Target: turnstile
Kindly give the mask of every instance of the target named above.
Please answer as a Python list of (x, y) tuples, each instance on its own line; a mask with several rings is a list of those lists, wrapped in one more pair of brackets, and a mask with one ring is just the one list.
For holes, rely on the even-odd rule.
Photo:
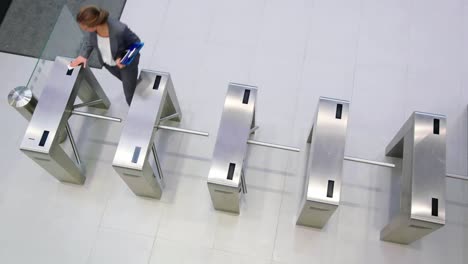
[[(136, 195), (157, 198), (161, 197), (164, 184), (164, 179), (154, 143), (155, 130), (162, 120), (169, 120), (180, 121), (181, 117), (181, 112), (171, 79), (169, 73), (158, 72), (142, 70), (140, 76), (132, 102), (122, 132), (113, 162), (113, 167), (130, 188)], [(156, 170), (153, 169), (150, 163), (150, 157), (153, 157), (156, 165)]]
[(230, 83), (226, 96), (224, 108), (213, 154), (212, 163), (208, 177), (208, 186), (214, 208), (219, 210), (239, 213), (239, 200), (243, 192), (246, 191), (245, 179), (243, 173), (244, 158), (247, 150), (247, 142), (251, 134), (251, 129), (255, 127), (255, 104), (257, 93), (256, 87), (239, 84)]
[(381, 240), (404, 244), (408, 244), (444, 226), (445, 222), (445, 197), (446, 157), (446, 117), (439, 115), (418, 112), (414, 112), (388, 145), (386, 149), (386, 155), (403, 159), (401, 183), (400, 206), (399, 212), (380, 233)]
[(76, 97), (77, 95), (83, 102), (94, 101), (93, 106), (98, 108), (109, 109), (110, 103), (104, 92), (89, 68), (78, 67), (73, 69), (69, 69), (68, 65), (71, 59), (61, 57), (57, 57), (50, 72), (45, 86), (30, 121), (20, 147), (21, 150), (43, 168), (60, 181), (78, 184), (84, 184), (85, 178), (78, 158), (76, 163), (68, 156), (59, 144), (59, 135), (63, 130), (67, 130), (70, 139), (76, 155), (77, 155), (76, 148), (68, 124), (68, 119), (71, 115)]
[(339, 205), (340, 197), (342, 173), (347, 127), (349, 112), (349, 102), (330, 98), (320, 97), (317, 109), (315, 120), (310, 132), (307, 142), (310, 143), (310, 150), (307, 164), (307, 168), (303, 193), (297, 224), (319, 228), (324, 227), (328, 220)]

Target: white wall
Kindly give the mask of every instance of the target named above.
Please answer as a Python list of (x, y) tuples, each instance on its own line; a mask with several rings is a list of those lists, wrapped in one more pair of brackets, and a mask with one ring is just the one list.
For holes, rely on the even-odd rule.
[[(379, 233), (391, 218), (390, 209), (395, 207), (399, 171), (345, 161), (341, 205), (323, 230), (295, 226), (295, 222), (303, 175), (304, 153), (294, 154), (252, 146), (249, 150), (246, 171), (248, 193), (239, 216), (213, 211), (206, 184), (206, 180), (228, 81), (258, 85), (257, 120), (260, 127), (256, 139), (304, 148), (319, 96), (351, 100), (346, 155), (391, 162), (384, 155), (384, 147), (414, 110), (444, 114), (448, 117), (447, 168), (448, 173), (467, 175), (468, 33), (468, 0), (128, 0), (122, 19), (145, 41), (141, 67), (171, 72), (184, 117), (181, 126), (210, 132), (210, 139), (160, 132), (158, 146), (168, 187), (160, 201), (135, 197), (110, 166), (122, 126), (71, 117), (82, 158), (88, 163), (87, 180), (83, 187), (59, 183), (17, 149), (27, 124), (4, 100), (1, 104), (0, 121), (3, 126), (0, 164), (4, 171), (0, 176), (0, 263), (166, 263), (266, 263), (271, 264), (334, 263), (444, 263), (457, 264), (468, 263), (468, 182), (447, 179), (447, 223), (445, 227), (408, 246), (379, 241)], [(35, 60), (0, 53), (0, 77), (4, 96), (13, 87), (26, 84)], [(125, 117), (127, 110), (120, 83), (105, 71), (95, 70), (95, 74), (113, 102), (109, 115)]]

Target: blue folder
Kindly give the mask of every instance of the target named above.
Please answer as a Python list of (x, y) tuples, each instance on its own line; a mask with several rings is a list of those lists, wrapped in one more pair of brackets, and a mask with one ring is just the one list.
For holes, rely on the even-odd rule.
[(144, 43), (142, 42), (138, 42), (129, 46), (126, 51), (124, 56), (123, 56), (121, 60), (121, 64), (125, 65), (129, 65), (138, 54), (141, 49), (144, 45)]

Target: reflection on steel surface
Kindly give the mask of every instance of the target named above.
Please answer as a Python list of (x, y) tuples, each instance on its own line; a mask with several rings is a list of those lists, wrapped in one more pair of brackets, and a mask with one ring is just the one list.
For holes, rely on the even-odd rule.
[[(162, 117), (172, 116), (174, 121), (179, 121), (182, 117), (170, 75), (167, 73), (142, 70), (130, 108), (126, 119), (123, 123), (122, 133), (119, 142), (113, 162), (113, 167), (136, 195), (160, 199), (164, 185), (164, 180), (155, 147), (153, 147), (153, 142), (155, 133), (155, 129), (159, 124)], [(151, 165), (150, 158), (154, 158), (155, 170)]]
[(310, 147), (302, 201), (299, 216), (297, 220), (297, 224), (319, 228), (323, 227), (339, 205), (343, 162), (349, 111), (349, 102), (340, 100), (321, 97), (319, 100), (316, 117), (308, 138), (308, 143), (310, 143)]
[(445, 116), (418, 112), (414, 112), (386, 148), (386, 155), (403, 159), (401, 183), (400, 208), (399, 212), (381, 232), (381, 240), (404, 244), (408, 244), (442, 227), (445, 223), (445, 186), (446, 164), (446, 120)]
[(208, 186), (214, 208), (218, 210), (239, 213), (239, 204), (242, 193), (246, 191), (246, 186), (243, 171), (244, 159), (247, 149), (247, 142), (251, 134), (251, 129), (255, 127), (255, 104), (257, 92), (257, 88), (252, 86), (230, 83), (228, 89), (226, 97), (212, 160), (211, 168), (208, 177)]
[(71, 60), (63, 57), (57, 57), (50, 73), (46, 84), (32, 116), (24, 137), (21, 144), (20, 149), (27, 155), (39, 164), (43, 168), (60, 181), (78, 184), (84, 184), (85, 178), (82, 172), (82, 167), (76, 164), (64, 151), (59, 144), (59, 134), (65, 131), (76, 96), (85, 102), (101, 99), (101, 103), (94, 106), (101, 108), (107, 109), (111, 104), (89, 68), (84, 68), (78, 67), (69, 71), (67, 66)]

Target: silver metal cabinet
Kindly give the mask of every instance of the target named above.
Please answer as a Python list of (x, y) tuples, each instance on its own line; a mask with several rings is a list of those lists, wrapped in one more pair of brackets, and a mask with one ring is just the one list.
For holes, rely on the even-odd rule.
[(307, 141), (310, 145), (310, 149), (302, 200), (297, 224), (319, 228), (324, 227), (328, 220), (339, 205), (340, 199), (342, 172), (349, 111), (349, 102), (330, 98), (320, 97), (317, 109), (316, 117)]
[[(160, 199), (164, 185), (164, 180), (161, 168), (153, 141), (155, 133), (155, 129), (162, 119), (171, 119), (179, 122), (181, 118), (181, 113), (170, 75), (167, 73), (142, 70), (140, 76), (136, 89), (122, 132), (113, 162), (113, 167), (130, 188), (137, 195)], [(155, 172), (150, 164), (150, 158), (155, 158), (156, 170)]]
[(89, 68), (78, 67), (74, 69), (68, 69), (68, 65), (71, 59), (61, 57), (57, 57), (50, 72), (45, 86), (32, 116), (24, 137), (21, 143), (20, 149), (27, 155), (43, 168), (60, 181), (77, 184), (83, 184), (85, 180), (81, 166), (73, 161), (64, 151), (59, 144), (59, 136), (61, 132), (68, 128), (68, 119), (71, 114), (76, 96), (80, 97), (83, 101), (92, 100), (99, 100), (95, 107), (107, 109), (111, 104)]
[(386, 155), (403, 159), (400, 201), (400, 211), (380, 233), (381, 240), (404, 244), (408, 244), (444, 226), (445, 222), (445, 194), (446, 154), (446, 117), (439, 115), (418, 112), (414, 112), (386, 148)]
[(255, 125), (255, 104), (257, 93), (257, 88), (252, 86), (230, 83), (228, 89), (213, 155), (212, 162), (208, 177), (208, 186), (214, 208), (218, 210), (239, 213), (240, 207), (239, 201), (243, 191), (245, 191), (245, 180), (243, 174), (244, 157), (246, 156), (247, 146), (247, 142), (251, 134), (251, 130)]

